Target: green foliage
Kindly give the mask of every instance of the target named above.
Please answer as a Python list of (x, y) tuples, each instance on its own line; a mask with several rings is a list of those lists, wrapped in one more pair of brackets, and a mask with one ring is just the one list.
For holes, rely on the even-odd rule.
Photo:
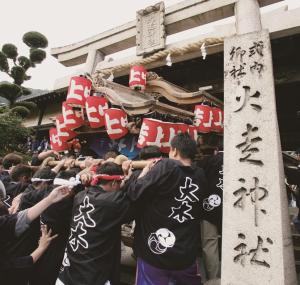
[(25, 76), (25, 72), (24, 68), (23, 68), (20, 66), (15, 66), (11, 68), (11, 76), (14, 80), (14, 83), (18, 85), (20, 85), (24, 82)]
[(43, 50), (35, 48), (31, 48), (33, 49), (30, 49), (30, 59), (34, 64), (38, 64), (42, 62), (46, 57), (46, 52)]
[[(30, 47), (30, 54), (29, 58), (25, 56), (18, 56), (18, 51), (15, 45), (7, 43), (2, 46), (2, 51), (0, 51), (0, 71), (5, 73), (13, 79), (13, 83), (4, 82), (0, 83), (0, 96), (8, 100), (9, 104), (5, 102), (12, 109), (13, 113), (16, 113), (23, 117), (25, 117), (33, 110), (37, 107), (34, 103), (29, 103), (29, 105), (23, 104), (16, 104), (16, 100), (22, 95), (28, 95), (32, 92), (27, 88), (21, 86), (25, 80), (30, 80), (32, 77), (26, 74), (28, 69), (34, 67), (46, 58), (46, 52), (41, 48), (46, 48), (48, 45), (48, 41), (46, 37), (40, 33), (31, 31), (23, 35), (23, 42)], [(0, 114), (1, 112), (2, 108), (0, 108)]]
[(22, 149), (23, 144), (26, 139), (26, 137), (30, 134), (30, 130), (21, 125), (22, 119), (18, 116), (10, 112), (6, 109), (1, 107), (0, 116), (0, 155), (3, 155), (13, 151), (17, 151)]
[(33, 102), (29, 102), (25, 101), (24, 102), (20, 102), (16, 103), (11, 107), (14, 107), (21, 106), (26, 108), (32, 112), (36, 110), (37, 109), (37, 105)]
[(26, 95), (24, 96), (29, 95), (31, 94), (31, 90), (25, 87), (21, 87), (22, 91), (22, 95)]
[(31, 67), (31, 63), (30, 59), (26, 58), (28, 57), (23, 56), (19, 56), (18, 58), (18, 62), (21, 67), (26, 71)]
[(9, 66), (7, 58), (5, 54), (4, 53), (0, 51), (0, 71), (4, 72), (8, 72), (9, 70)]
[(32, 32), (27, 32), (23, 37), (23, 42), (28, 46), (32, 48), (46, 48), (48, 45), (48, 41), (46, 37), (42, 34), (38, 32), (30, 31)]
[(8, 82), (4, 82), (0, 83), (0, 96), (5, 98), (11, 102), (12, 103), (19, 97), (21, 96), (21, 87), (15, 84), (7, 83)]
[(31, 76), (29, 76), (25, 74), (24, 79), (25, 81), (26, 79), (26, 81), (31, 79)]
[(23, 118), (27, 117), (30, 113), (30, 110), (27, 108), (23, 106), (17, 106), (15, 107), (14, 107), (10, 109), (12, 113), (16, 114)]
[(2, 48), (2, 52), (7, 56), (5, 57), (15, 60), (18, 55), (17, 47), (15, 45), (11, 44), (4, 44)]

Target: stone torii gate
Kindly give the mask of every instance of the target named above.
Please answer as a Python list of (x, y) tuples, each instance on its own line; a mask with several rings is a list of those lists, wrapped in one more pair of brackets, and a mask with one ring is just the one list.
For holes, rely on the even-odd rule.
[(262, 30), (259, 7), (257, 0), (239, 0), (236, 4), (235, 8), (237, 35), (224, 40), (224, 94), (225, 116), (224, 143), (224, 189), (222, 251), (222, 285), (264, 285), (268, 284), (277, 285), (291, 285), (297, 284), (292, 242), (288, 212), (280, 140), (277, 121), (272, 60), (269, 34), (268, 30)]

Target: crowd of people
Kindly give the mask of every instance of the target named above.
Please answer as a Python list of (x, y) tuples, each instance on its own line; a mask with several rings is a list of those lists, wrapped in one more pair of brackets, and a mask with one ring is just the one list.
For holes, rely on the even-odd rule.
[[(121, 234), (121, 226), (126, 223), (130, 223), (134, 229), (133, 240), (133, 254), (136, 261), (136, 285), (185, 285), (202, 284), (204, 280), (216, 279), (220, 277), (220, 237), (222, 226), (223, 153), (210, 151), (200, 163), (194, 160), (197, 153), (197, 146), (188, 134), (178, 134), (172, 139), (169, 157), (164, 157), (157, 146), (147, 146), (142, 149), (137, 160), (132, 161), (114, 151), (109, 151), (104, 158), (63, 156), (51, 150), (42, 151), (38, 154), (34, 154), (30, 163), (24, 163), (22, 157), (14, 153), (7, 154), (0, 162), (0, 232), (0, 268), (1, 284), (60, 285), (111, 285), (120, 284)], [(206, 269), (200, 272), (199, 267)]]

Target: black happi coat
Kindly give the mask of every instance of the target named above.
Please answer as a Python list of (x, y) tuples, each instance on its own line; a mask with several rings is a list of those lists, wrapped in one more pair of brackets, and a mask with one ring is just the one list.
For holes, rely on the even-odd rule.
[(78, 193), (74, 198), (74, 202), (69, 241), (67, 245), (67, 254), (64, 258), (63, 263), (64, 267), (58, 278), (66, 285), (103, 285), (108, 281), (113, 285), (119, 284), (119, 274), (121, 247), (121, 224), (129, 220), (130, 205), (125, 193), (123, 191), (111, 192), (106, 192), (100, 187), (89, 187), (87, 191)]
[(42, 214), (40, 218), (42, 223), (47, 225), (52, 231), (52, 235), (59, 234), (50, 244), (48, 248), (41, 258), (37, 262), (34, 267), (33, 273), (30, 279), (30, 285), (55, 285), (63, 259), (65, 249), (68, 239), (70, 227), (70, 223), (72, 214), (73, 201), (73, 197), (67, 197), (61, 201), (53, 204), (45, 210)]
[(170, 159), (163, 159), (157, 163), (149, 173), (133, 182), (128, 187), (127, 192), (131, 200), (142, 204), (139, 212), (136, 216), (135, 241), (135, 248), (137, 256), (143, 259), (150, 264), (161, 269), (176, 270), (184, 269), (191, 265), (196, 259), (199, 253), (200, 237), (200, 225), (199, 221), (202, 215), (202, 196), (203, 192), (206, 187), (206, 182), (203, 171), (199, 168), (195, 167), (185, 166), (178, 161)]
[(204, 171), (208, 182), (208, 186), (205, 193), (203, 204), (203, 208), (205, 212), (205, 220), (206, 220), (215, 225), (216, 225), (220, 234), (222, 233), (222, 222), (223, 188), (223, 153), (218, 153), (217, 155), (213, 155), (208, 157), (205, 164), (203, 166)]
[(23, 193), (28, 186), (30, 184), (24, 183), (11, 181), (5, 185), (6, 189), (6, 197), (7, 198), (3, 199), (3, 203), (8, 207), (10, 207), (12, 203), (13, 199), (21, 193)]
[(0, 216), (0, 279), (0, 284), (11, 285), (16, 285), (27, 284), (26, 280), (28, 277), (28, 270), (32, 269), (33, 264), (33, 260), (30, 255), (26, 255), (19, 257), (14, 256), (10, 253), (9, 242), (15, 238), (15, 227), (17, 220), (17, 214), (12, 215)]
[(11, 178), (9, 172), (6, 170), (4, 170), (0, 172), (0, 179), (3, 183), (5, 187), (6, 187), (9, 182), (11, 182)]

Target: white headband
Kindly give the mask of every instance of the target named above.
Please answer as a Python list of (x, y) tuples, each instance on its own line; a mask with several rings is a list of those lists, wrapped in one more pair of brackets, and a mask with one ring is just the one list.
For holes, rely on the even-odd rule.
[(77, 174), (76, 177), (71, 177), (69, 180), (60, 178), (55, 178), (53, 183), (54, 185), (65, 186), (69, 186), (73, 187), (78, 185), (81, 184), (80, 178)]
[(32, 177), (31, 182), (48, 182), (54, 180), (52, 179), (47, 179), (37, 178), (33, 178)]

